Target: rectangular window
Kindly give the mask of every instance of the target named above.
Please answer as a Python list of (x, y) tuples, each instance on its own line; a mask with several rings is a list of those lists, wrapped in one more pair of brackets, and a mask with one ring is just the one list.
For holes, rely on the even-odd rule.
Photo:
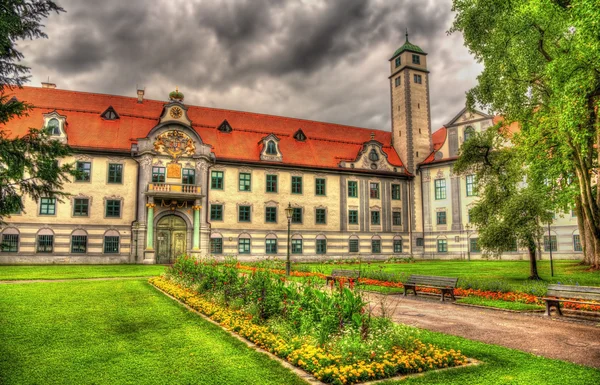
[(371, 225), (380, 225), (380, 212), (378, 211), (371, 211)]
[(394, 212), (393, 213), (393, 226), (401, 226), (402, 224), (401, 212), (396, 211)]
[(326, 224), (326, 209), (316, 209), (316, 218), (315, 220), (316, 224)]
[(327, 250), (327, 240), (325, 239), (317, 239), (316, 242), (316, 254), (326, 254)]
[(436, 212), (436, 223), (439, 225), (446, 225), (446, 211)]
[(399, 67), (401, 64), (401, 58), (400, 56), (396, 58), (395, 61), (395, 67)]
[(4, 252), (18, 252), (19, 235), (17, 234), (3, 234), (2, 237), (1, 251)]
[(165, 167), (153, 166), (152, 169), (152, 182), (155, 183), (165, 183)]
[(54, 198), (40, 198), (40, 210), (39, 214), (42, 215), (55, 215), (56, 213), (56, 199)]
[(422, 82), (422, 76), (420, 75), (415, 74), (414, 77), (414, 82), (418, 84), (421, 84)]
[(395, 87), (397, 87), (401, 85), (401, 76), (399, 76), (395, 78)]
[(354, 253), (359, 251), (359, 240), (357, 239), (350, 239), (349, 242), (349, 252)]
[(574, 251), (580, 252), (582, 251), (582, 247), (580, 237), (580, 235), (573, 235), (573, 245)]
[(211, 238), (210, 241), (211, 254), (221, 254), (223, 251), (223, 245), (222, 238)]
[(544, 251), (550, 251), (550, 249), (551, 247), (551, 251), (557, 251), (557, 241), (556, 236), (551, 236), (549, 240), (548, 237), (549, 236), (544, 236)]
[(266, 254), (277, 254), (278, 250), (277, 241), (276, 239), (266, 239), (265, 244), (265, 250)]
[(348, 181), (348, 197), (358, 197), (358, 186), (357, 181)]
[(77, 162), (76, 163), (76, 168), (77, 174), (75, 178), (76, 181), (83, 182), (89, 182), (91, 177), (91, 162), (83, 162), (79, 161)]
[(293, 208), (292, 220), (291, 221), (292, 223), (301, 224), (302, 222), (302, 208)]
[(571, 209), (571, 217), (576, 218), (577, 216), (577, 212), (576, 214), (575, 210)]
[(275, 207), (266, 207), (265, 210), (265, 222), (270, 223), (276, 223), (277, 221), (277, 208)]
[(123, 168), (123, 164), (109, 164), (108, 169), (108, 178), (107, 182), (110, 183), (122, 183)]
[(187, 185), (194, 185), (195, 183), (195, 169), (185, 168), (182, 171), (182, 184)]
[(292, 243), (291, 247), (292, 251), (292, 254), (302, 254), (302, 239), (292, 239)]
[(375, 199), (379, 199), (380, 195), (379, 190), (379, 183), (370, 183), (370, 198)]
[(71, 252), (74, 253), (85, 253), (87, 248), (87, 236), (85, 235), (74, 235), (72, 236), (71, 245)]
[(239, 176), (239, 191), (251, 191), (251, 174), (249, 173), (240, 173)]
[(240, 238), (238, 241), (238, 250), (239, 254), (249, 254), (251, 250), (250, 239), (246, 238)]
[(475, 176), (473, 175), (467, 175), (466, 178), (466, 195), (469, 196), (474, 196), (476, 195), (475, 188)]
[(249, 206), (239, 206), (238, 209), (238, 221), (241, 222), (250, 222), (251, 220), (251, 207)]
[(424, 245), (424, 238), (417, 238), (416, 241), (416, 246), (419, 247), (423, 247)]
[(38, 235), (37, 246), (37, 252), (40, 253), (52, 253), (53, 251), (53, 235)]
[(420, 57), (419, 55), (413, 54), (412, 57), (412, 63), (415, 64), (420, 64)]
[(434, 183), (435, 183), (435, 199), (438, 200), (446, 199), (446, 183), (445, 179), (436, 179)]
[(473, 252), (481, 252), (480, 246), (479, 246), (478, 242), (478, 238), (470, 238), (470, 251)]
[(349, 210), (349, 221), (348, 219), (349, 224), (358, 224), (358, 210)]
[(372, 253), (380, 253), (381, 251), (381, 240), (372, 240)]
[(225, 174), (221, 171), (211, 171), (211, 189), (222, 190), (223, 190), (223, 174)]
[(292, 183), (291, 190), (293, 194), (302, 194), (302, 177), (298, 176), (292, 176)]
[(440, 252), (447, 252), (447, 240), (445, 239), (438, 239), (437, 244), (437, 251)]
[(266, 178), (266, 192), (272, 192), (276, 193), (278, 190), (278, 186), (277, 175), (267, 175)]
[(403, 245), (402, 240), (394, 240), (393, 243), (394, 253), (402, 253), (403, 251)]
[(211, 206), (210, 217), (211, 221), (215, 220), (219, 221), (223, 220), (223, 205), (220, 205), (214, 204), (212, 205)]
[(121, 215), (121, 201), (119, 200), (107, 200), (106, 203), (106, 217), (120, 217)]
[(392, 200), (401, 200), (401, 186), (398, 184), (392, 184)]
[(104, 253), (109, 254), (119, 253), (119, 236), (105, 236), (104, 239)]
[(325, 196), (326, 194), (326, 180), (322, 178), (317, 178), (315, 181), (315, 195), (321, 196)]
[(74, 198), (73, 211), (73, 216), (82, 216), (86, 217), (89, 216), (89, 199), (85, 198), (76, 198), (75, 200)]

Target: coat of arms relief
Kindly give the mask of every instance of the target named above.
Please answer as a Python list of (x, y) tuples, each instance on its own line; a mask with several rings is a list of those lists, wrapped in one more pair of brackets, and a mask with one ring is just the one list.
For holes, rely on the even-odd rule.
[(158, 135), (154, 143), (154, 150), (159, 153), (166, 154), (170, 156), (172, 160), (167, 166), (167, 178), (181, 178), (181, 166), (179, 163), (179, 159), (183, 156), (190, 156), (194, 155), (196, 149), (194, 141), (191, 138), (181, 131), (177, 130), (170, 130)]

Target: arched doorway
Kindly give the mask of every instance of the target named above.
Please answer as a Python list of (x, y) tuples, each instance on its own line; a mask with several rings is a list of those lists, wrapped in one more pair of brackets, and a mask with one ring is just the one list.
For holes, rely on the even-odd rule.
[(156, 238), (156, 263), (161, 264), (166, 264), (173, 263), (176, 258), (186, 252), (187, 225), (181, 217), (174, 215), (169, 215), (160, 219), (157, 224)]

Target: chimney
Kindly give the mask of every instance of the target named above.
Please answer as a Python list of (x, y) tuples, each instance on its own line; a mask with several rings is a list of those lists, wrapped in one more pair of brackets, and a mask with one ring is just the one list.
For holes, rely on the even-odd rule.
[(145, 91), (145, 89), (137, 88), (138, 103), (143, 103), (143, 99)]
[(45, 82), (40, 83), (42, 84), (42, 88), (54, 89), (56, 88), (56, 84), (55, 83)]

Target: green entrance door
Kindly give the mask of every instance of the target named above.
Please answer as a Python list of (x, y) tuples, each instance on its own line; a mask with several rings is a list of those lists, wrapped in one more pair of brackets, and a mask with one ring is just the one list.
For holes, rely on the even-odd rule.
[(175, 259), (186, 252), (186, 241), (187, 227), (185, 221), (177, 215), (170, 215), (163, 218), (158, 222), (156, 232), (156, 243), (157, 247), (156, 260), (157, 264), (166, 264), (173, 263)]

